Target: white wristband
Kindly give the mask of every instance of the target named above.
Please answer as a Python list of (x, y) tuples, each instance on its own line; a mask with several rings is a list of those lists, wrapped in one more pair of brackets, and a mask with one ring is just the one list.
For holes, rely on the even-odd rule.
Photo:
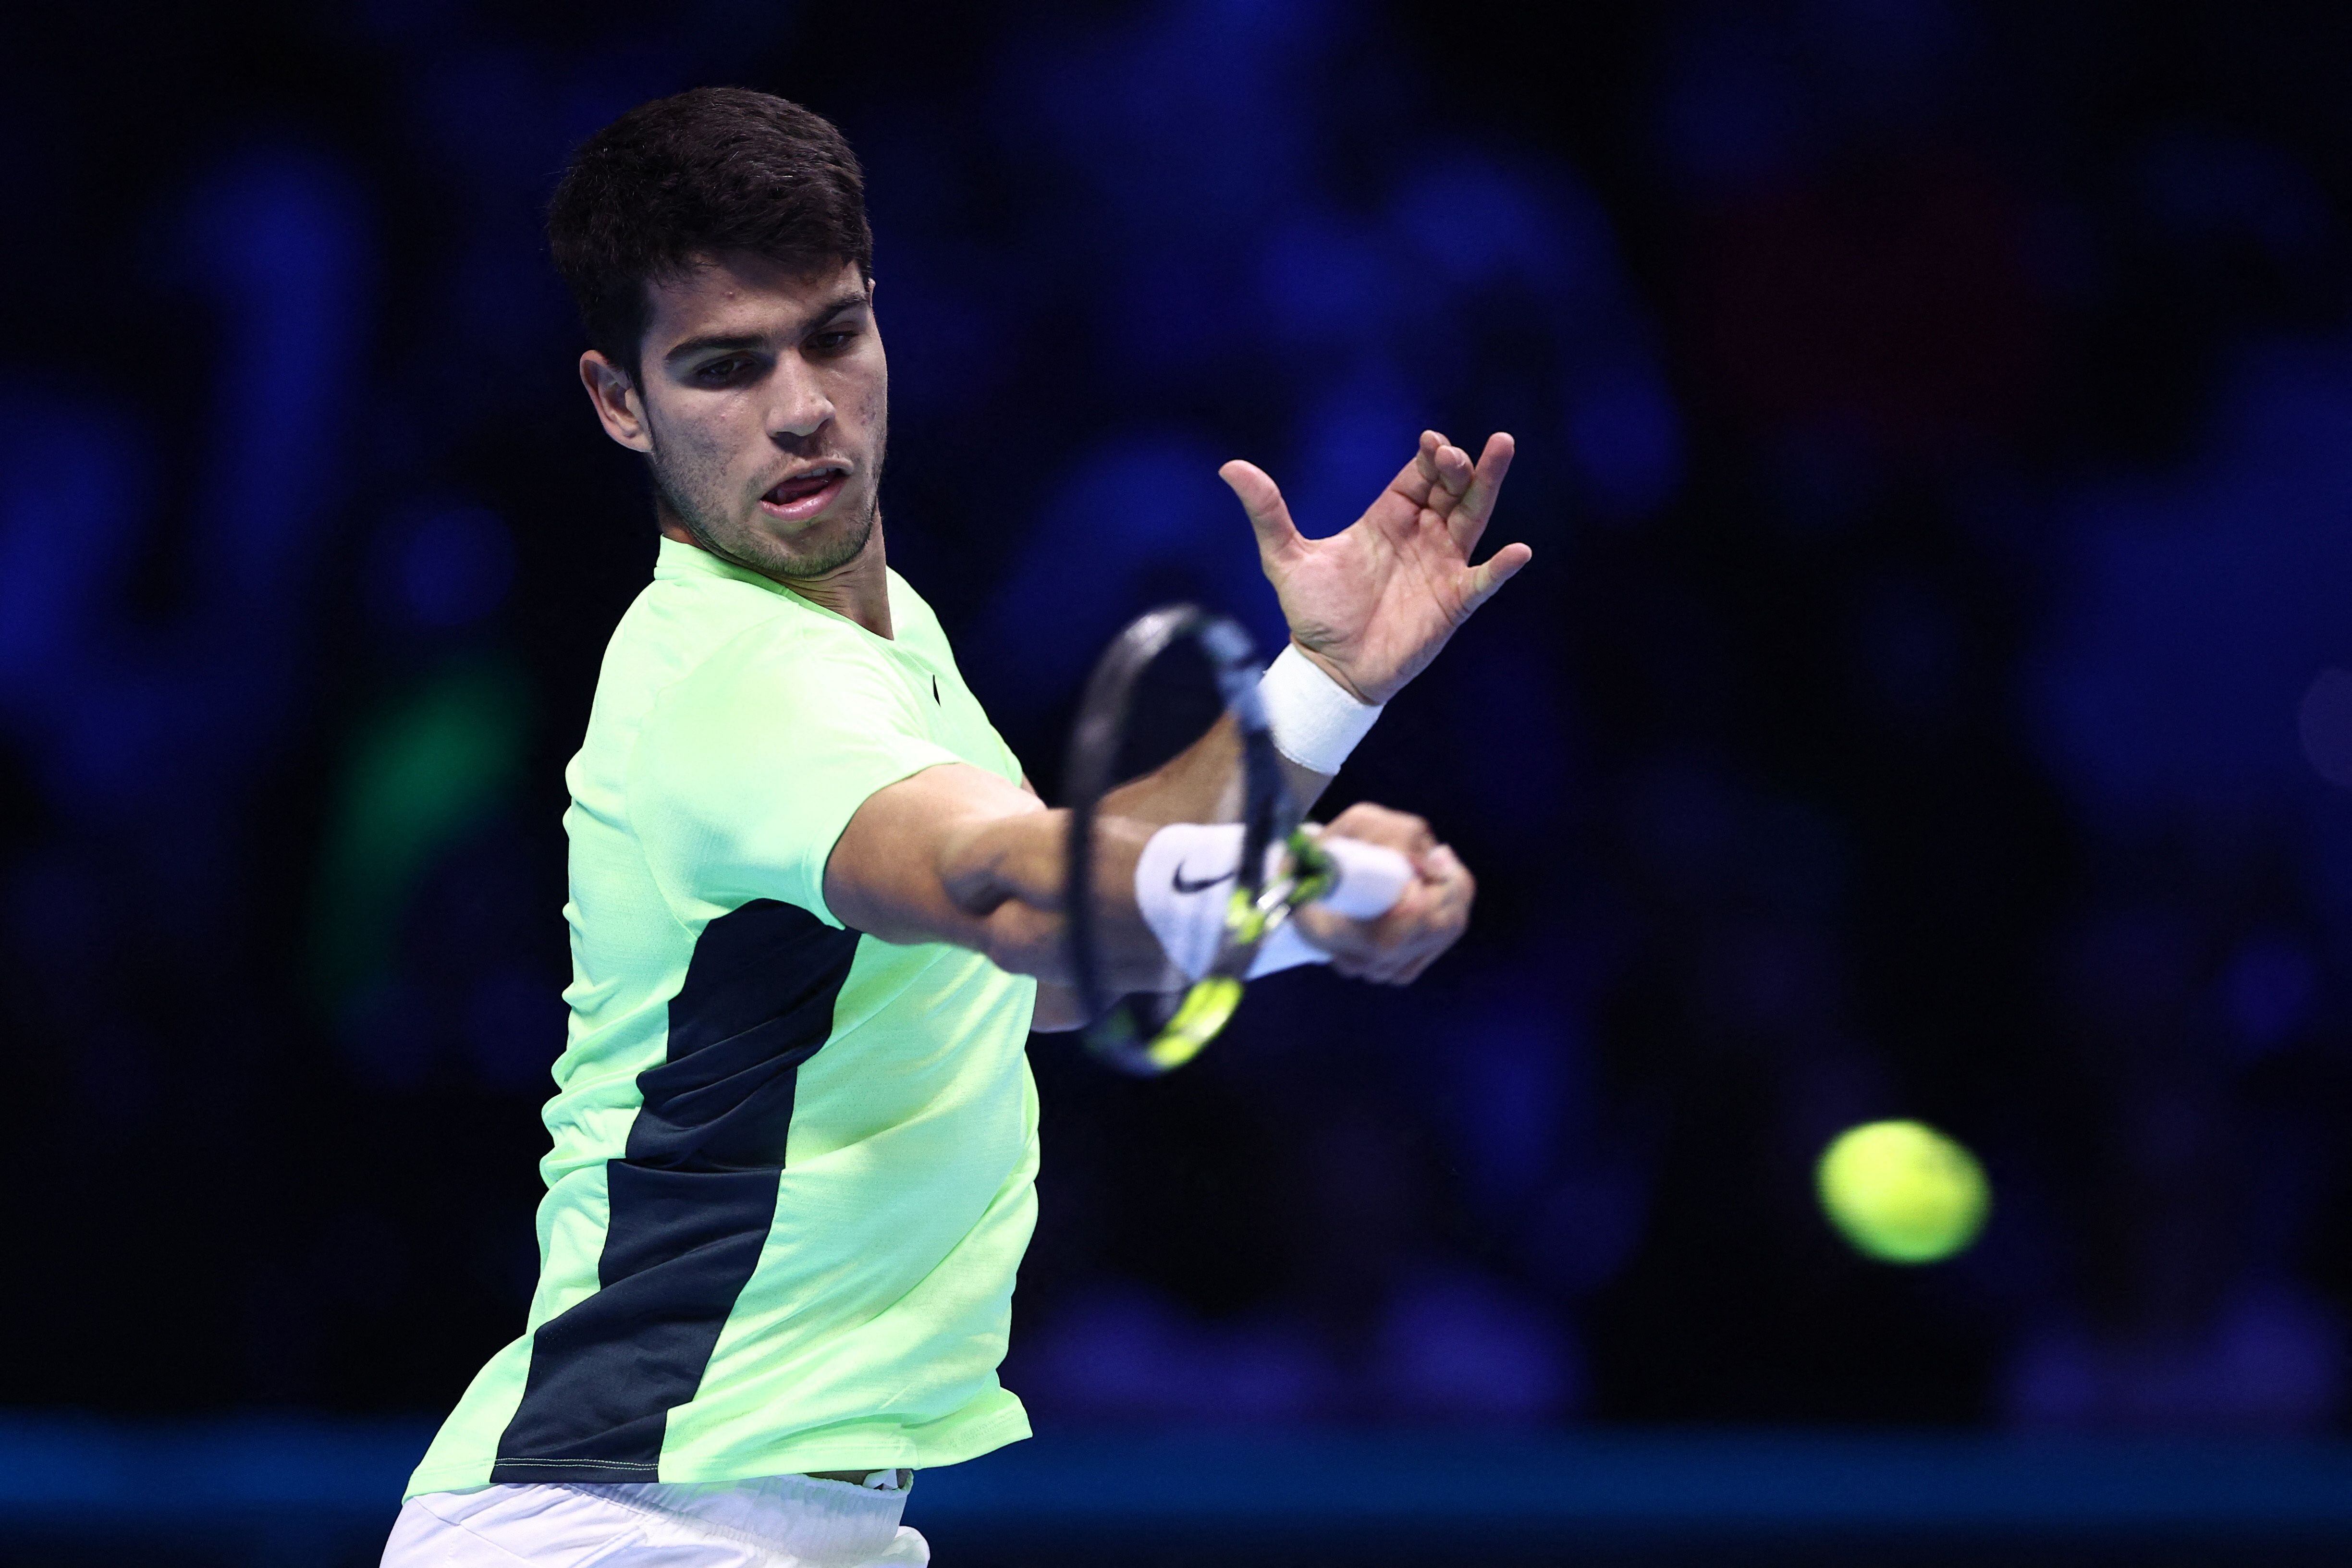
[(1337, 774), (1348, 756), (1382, 713), (1382, 706), (1364, 704), (1352, 697), (1293, 642), (1286, 645), (1264, 673), (1258, 689), (1277, 752), (1293, 762), (1318, 774)]
[[(1139, 910), (1171, 963), (1190, 980), (1199, 980), (1214, 961), (1224, 932), (1225, 913), (1239, 862), (1243, 829), (1240, 825), (1174, 824), (1160, 828), (1147, 843), (1137, 864), (1134, 885)], [(1280, 847), (1269, 845), (1270, 862)]]
[[(1148, 841), (1136, 867), (1135, 888), (1139, 910), (1173, 964), (1190, 980), (1199, 980), (1214, 962), (1223, 938), (1226, 910), (1240, 858), (1241, 825), (1176, 824), (1162, 827)], [(1338, 880), (1319, 901), (1352, 919), (1374, 919), (1392, 906), (1413, 879), (1412, 867), (1403, 855), (1360, 841), (1337, 837), (1324, 841), (1336, 864)], [(1329, 954), (1307, 942), (1292, 923), (1285, 922), (1260, 947), (1247, 976), (1252, 978), (1299, 964), (1328, 962)], [(1268, 875), (1277, 868), (1283, 847), (1275, 844), (1267, 848)]]

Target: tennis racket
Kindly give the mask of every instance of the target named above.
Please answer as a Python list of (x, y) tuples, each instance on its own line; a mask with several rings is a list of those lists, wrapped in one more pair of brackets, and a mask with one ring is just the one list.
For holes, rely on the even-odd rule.
[[(1333, 891), (1339, 879), (1336, 856), (1302, 825), (1303, 813), (1286, 785), (1258, 691), (1260, 669), (1250, 636), (1234, 621), (1187, 604), (1150, 611), (1129, 625), (1108, 647), (1087, 681), (1073, 732), (1065, 778), (1070, 808), (1066, 907), (1075, 990), (1090, 1020), (1082, 1037), (1094, 1055), (1121, 1070), (1141, 1076), (1161, 1075), (1189, 1062), (1223, 1030), (1239, 1004), (1249, 970), (1261, 946), (1300, 906)], [(1113, 997), (1105, 989), (1091, 876), (1095, 827), (1102, 798), (1112, 787), (1140, 678), (1163, 653), (1185, 639), (1195, 645), (1208, 663), (1223, 705), (1234, 718), (1241, 745), (1242, 852), (1219, 950), (1208, 971), (1171, 1006), (1159, 997)], [(1386, 911), (1403, 892), (1404, 881), (1351, 871), (1348, 915), (1366, 919)]]

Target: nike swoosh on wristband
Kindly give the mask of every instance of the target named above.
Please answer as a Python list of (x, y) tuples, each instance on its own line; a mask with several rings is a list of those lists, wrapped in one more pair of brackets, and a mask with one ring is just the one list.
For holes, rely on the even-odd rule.
[(1218, 876), (1200, 880), (1187, 880), (1181, 863), (1172, 875), (1171, 884), (1176, 893), (1187, 895), (1199, 892), (1233, 879), (1236, 874), (1236, 870), (1229, 870)]

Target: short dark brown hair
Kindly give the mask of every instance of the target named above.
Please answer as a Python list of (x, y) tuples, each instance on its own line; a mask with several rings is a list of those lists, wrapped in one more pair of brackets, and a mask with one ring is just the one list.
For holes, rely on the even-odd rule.
[(551, 201), (547, 231), (555, 265), (572, 291), (591, 344), (635, 375), (650, 310), (646, 284), (726, 251), (749, 250), (791, 268), (814, 273), (853, 263), (870, 282), (872, 245), (859, 164), (836, 127), (814, 112), (780, 98), (740, 88), (700, 88), (643, 104), (608, 124), (581, 145)]

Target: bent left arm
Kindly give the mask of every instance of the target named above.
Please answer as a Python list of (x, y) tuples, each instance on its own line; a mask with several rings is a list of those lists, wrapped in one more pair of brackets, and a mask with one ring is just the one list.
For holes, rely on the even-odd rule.
[(1309, 540), (1297, 529), (1276, 481), (1251, 463), (1235, 460), (1219, 471), (1243, 505), (1256, 535), (1263, 571), (1276, 592), (1294, 643), (1345, 690), (1366, 704), (1384, 704), (1432, 661), (1456, 629), (1532, 558), (1525, 543), (1507, 543), (1474, 566), (1470, 560), (1483, 539), (1516, 450), (1508, 434), (1492, 435), (1475, 461), (1436, 431), (1424, 431), (1412, 458), (1354, 524), (1331, 536)]
[[(1354, 524), (1329, 538), (1308, 540), (1296, 528), (1276, 483), (1256, 466), (1236, 460), (1219, 470), (1250, 517), (1265, 575), (1276, 590), (1294, 644), (1345, 692), (1365, 704), (1383, 704), (1429, 664), (1454, 633), (1532, 557), (1528, 545), (1510, 542), (1472, 565), (1516, 451), (1510, 435), (1492, 435), (1475, 460), (1437, 431), (1423, 431), (1413, 456)], [(1475, 885), (1453, 853), (1430, 840), (1409, 850), (1423, 881), (1414, 909), (1398, 913), (1397, 923), (1440, 933), (1406, 958), (1385, 943), (1377, 957), (1328, 917), (1310, 918), (1302, 928), (1330, 951), (1340, 972), (1377, 980), (1408, 982), (1460, 934)], [(1229, 714), (1171, 763), (1106, 795), (1103, 813), (1156, 826), (1182, 821), (1229, 821), (1238, 814), (1239, 734)], [(1041, 1032), (1073, 1029), (1088, 1022), (1069, 987), (1041, 982), (1033, 1027)], [(1284, 757), (1286, 782), (1302, 810), (1311, 807), (1331, 781)]]

